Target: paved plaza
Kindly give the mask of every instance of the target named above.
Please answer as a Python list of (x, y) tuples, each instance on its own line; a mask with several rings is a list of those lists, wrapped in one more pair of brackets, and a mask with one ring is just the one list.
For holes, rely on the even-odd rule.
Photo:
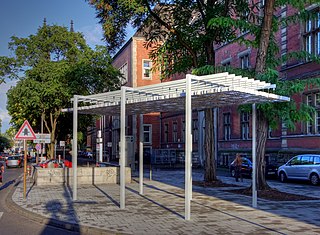
[[(78, 231), (82, 234), (320, 234), (320, 223), (319, 216), (320, 212), (320, 186), (313, 186), (306, 184), (285, 184), (275, 181), (269, 181), (271, 186), (282, 191), (315, 197), (319, 198), (319, 200), (290, 202), (275, 202), (259, 199), (257, 209), (252, 208), (251, 197), (230, 193), (225, 191), (236, 187), (204, 188), (193, 185), (193, 194), (191, 206), (191, 221), (184, 221), (184, 170), (158, 170), (152, 172), (152, 180), (149, 179), (148, 171), (145, 175), (144, 195), (139, 195), (139, 189), (138, 178), (133, 178), (132, 183), (126, 185), (126, 209), (119, 209), (120, 189), (119, 185), (113, 184), (78, 186), (78, 201), (72, 202), (72, 189), (64, 185), (58, 186), (36, 186), (29, 178), (27, 189), (27, 199), (23, 200), (23, 182), (19, 183), (12, 195), (11, 206), (29, 218), (37, 221)], [(251, 179), (244, 179), (244, 182), (236, 182), (232, 177), (222, 177), (218, 178), (226, 183), (238, 184), (240, 188), (251, 184)], [(193, 172), (193, 180), (200, 180), (204, 177), (201, 171)]]

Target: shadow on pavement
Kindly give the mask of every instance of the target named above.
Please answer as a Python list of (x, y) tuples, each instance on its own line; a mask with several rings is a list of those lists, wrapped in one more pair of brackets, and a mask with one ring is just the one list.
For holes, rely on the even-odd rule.
[[(50, 214), (50, 219), (47, 223), (48, 226), (45, 227), (41, 234), (42, 235), (52, 234), (52, 228), (48, 227), (49, 226), (51, 225), (62, 228), (63, 229), (69, 229), (73, 231), (77, 234), (81, 234), (80, 231), (79, 220), (75, 211), (71, 197), (71, 195), (66, 186), (64, 186), (64, 191), (63, 196), (65, 197), (66, 201), (66, 206), (63, 206), (61, 202), (57, 200), (52, 200), (48, 202), (47, 201), (46, 207), (47, 213)], [(64, 231), (61, 231), (61, 234), (65, 234), (68, 232)], [(60, 234), (58, 232), (54, 234)]]
[(8, 187), (12, 184), (16, 182), (15, 180), (12, 180), (5, 183), (6, 184), (1, 185), (0, 190), (2, 190)]
[[(315, 201), (271, 201), (262, 199), (258, 199), (258, 210), (265, 211), (273, 214), (282, 216), (313, 225), (320, 226), (320, 221), (312, 214), (311, 210), (315, 210), (315, 208), (319, 208), (320, 204), (320, 199)], [(224, 187), (222, 188), (193, 186), (193, 192), (204, 194), (204, 195), (227, 201), (233, 202), (238, 204), (244, 206), (252, 207), (252, 197), (243, 195), (236, 195), (225, 191), (230, 189), (230, 187)], [(184, 171), (170, 170), (166, 170), (161, 172), (162, 171), (153, 172), (153, 181), (156, 181), (173, 186), (184, 190)], [(150, 185), (144, 183), (144, 185), (150, 188), (164, 192), (170, 195), (175, 195), (174, 193), (158, 188), (154, 186)], [(203, 179), (196, 173), (200, 173), (196, 171), (193, 175), (194, 180)], [(233, 189), (247, 187), (247, 185), (239, 185), (239, 187), (232, 187)], [(144, 177), (147, 178), (148, 172), (145, 171)], [(195, 200), (192, 200), (192, 204), (196, 202)], [(180, 197), (182, 196), (176, 195)]]
[(96, 188), (104, 195), (113, 203), (118, 207), (120, 207), (119, 201), (118, 203), (115, 199), (114, 199), (108, 194), (102, 190), (102, 189), (97, 186), (98, 185), (93, 184), (94, 187)]
[(126, 188), (127, 190), (135, 194), (136, 194), (141, 197), (153, 203), (166, 210), (183, 219), (185, 218), (184, 216), (161, 204), (143, 195), (140, 195), (139, 192), (138, 192), (135, 190), (131, 188), (127, 187)]

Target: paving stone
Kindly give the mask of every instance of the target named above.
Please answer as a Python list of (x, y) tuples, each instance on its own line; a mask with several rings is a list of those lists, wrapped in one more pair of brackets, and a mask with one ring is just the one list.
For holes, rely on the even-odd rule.
[[(162, 171), (153, 171), (153, 181), (145, 180), (144, 195), (139, 195), (139, 189), (138, 178), (134, 179), (132, 183), (127, 185), (126, 196), (126, 209), (119, 209), (120, 189), (118, 184), (104, 185), (83, 185), (78, 187), (78, 201), (73, 203), (70, 187), (60, 186), (41, 187), (34, 185), (31, 189), (32, 181), (28, 182), (29, 193), (27, 199), (23, 200), (23, 184), (18, 185), (12, 197), (15, 203), (29, 211), (50, 219), (54, 218), (66, 222), (89, 226), (116, 233), (139, 234), (239, 234), (269, 234), (320, 234), (320, 222), (318, 218), (320, 203), (320, 188), (308, 185), (285, 184), (274, 181), (270, 182), (270, 186), (286, 192), (317, 197), (319, 200), (291, 202), (272, 202), (265, 200), (258, 199), (258, 208), (252, 208), (251, 197), (237, 195), (225, 191), (231, 188), (211, 188), (193, 187), (193, 199), (191, 203), (191, 221), (184, 221), (184, 171), (180, 170), (172, 171), (168, 170)], [(222, 182), (236, 184), (240, 187), (246, 187), (251, 185), (251, 179), (246, 179), (242, 182), (234, 182), (234, 178), (226, 177), (219, 177)], [(199, 172), (193, 172), (193, 179), (202, 179), (203, 175)]]

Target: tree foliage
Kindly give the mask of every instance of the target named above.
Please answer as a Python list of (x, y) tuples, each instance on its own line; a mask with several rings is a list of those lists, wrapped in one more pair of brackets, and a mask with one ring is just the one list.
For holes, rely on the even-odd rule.
[[(246, 0), (226, 1), (214, 1), (210, 0), (206, 1), (177, 0), (172, 1), (120, 0), (109, 1), (101, 0), (89, 0), (88, 3), (95, 7), (97, 17), (102, 23), (108, 48), (114, 50), (121, 46), (126, 35), (125, 30), (128, 24), (130, 23), (139, 28), (138, 33), (145, 36), (146, 40), (145, 48), (146, 47), (151, 49), (150, 57), (153, 61), (153, 69), (157, 69), (161, 70), (162, 79), (168, 79), (173, 75), (179, 73), (186, 73), (197, 67), (215, 64), (215, 56), (214, 45), (218, 45), (227, 41), (235, 39), (237, 33), (237, 29), (231, 25), (218, 24), (214, 26), (209, 25), (210, 19), (223, 18), (233, 18), (250, 20), (250, 15), (246, 14), (250, 11), (250, 6)], [(206, 166), (206, 181), (216, 180), (216, 175), (214, 170), (215, 162), (214, 149), (211, 145), (214, 141), (214, 135), (208, 132), (213, 131), (206, 128), (207, 132), (205, 135), (206, 141), (205, 154), (211, 164)], [(210, 126), (213, 121), (212, 108), (206, 111), (206, 126)]]
[[(259, 1), (247, 1), (243, 0), (227, 1), (193, 1), (189, 0), (171, 1), (165, 1), (127, 0), (121, 1), (89, 0), (90, 4), (95, 7), (99, 19), (103, 26), (106, 40), (110, 48), (115, 49), (122, 45), (125, 35), (125, 28), (130, 23), (141, 28), (139, 32), (145, 36), (147, 41), (145, 46), (151, 48), (151, 57), (165, 79), (177, 73), (186, 73), (194, 69), (195, 74), (207, 74), (226, 70), (227, 69), (215, 66), (215, 53), (214, 48), (224, 43), (239, 43), (258, 49), (257, 66), (252, 70), (241, 70), (234, 68), (226, 68), (233, 73), (256, 78), (277, 84), (276, 94), (289, 95), (303, 90), (306, 83), (302, 82), (288, 82), (279, 80), (279, 76), (275, 69), (284, 60), (300, 54), (302, 59), (307, 57), (298, 53), (292, 53), (282, 58), (276, 59), (279, 51), (275, 38), (275, 34), (282, 24), (289, 24), (315, 16), (312, 12), (306, 11), (304, 7), (308, 4), (319, 2), (315, 0), (266, 0), (263, 9)], [(258, 167), (263, 168), (263, 164), (265, 151), (266, 131), (269, 126), (275, 127), (280, 121), (286, 122), (287, 127), (293, 128), (298, 120), (310, 120), (312, 109), (302, 104), (298, 106), (293, 100), (291, 102), (285, 103), (268, 104), (258, 105), (258, 123), (263, 124), (258, 129), (258, 163)], [(278, 7), (289, 4), (297, 9), (298, 14), (281, 19), (275, 16), (275, 11)], [(206, 143), (213, 143), (213, 139), (206, 133)], [(206, 122), (207, 127), (213, 121), (209, 118)], [(206, 152), (206, 156), (214, 156), (213, 152)], [(263, 177), (261, 169), (257, 177)], [(307, 55), (311, 59), (315, 60), (314, 56)], [(265, 181), (260, 184), (264, 187)], [(208, 112), (208, 117), (212, 117)]]
[[(1, 58), (5, 61), (11, 61), (12, 69), (8, 69), (8, 64), (1, 64), (3, 74), (9, 76), (19, 78), (18, 84), (7, 92), (8, 98), (7, 108), (12, 118), (11, 122), (17, 127), (21, 126), (25, 118), (39, 131), (41, 116), (44, 115), (44, 122), (45, 130), (51, 134), (51, 156), (53, 156), (53, 145), (56, 139), (56, 133), (65, 135), (71, 132), (70, 115), (61, 113), (62, 108), (68, 107), (74, 94), (87, 95), (117, 88), (119, 85), (120, 72), (111, 66), (111, 59), (106, 49), (102, 47), (97, 47), (95, 51), (87, 45), (81, 33), (74, 32), (70, 32), (67, 28), (55, 25), (51, 26), (45, 24), (38, 29), (37, 33), (26, 38), (12, 37), (8, 47), (13, 51), (14, 57), (10, 58)], [(58, 122), (68, 122), (67, 129), (57, 131)], [(81, 120), (86, 120), (82, 128), (85, 128), (91, 121), (86, 117)]]

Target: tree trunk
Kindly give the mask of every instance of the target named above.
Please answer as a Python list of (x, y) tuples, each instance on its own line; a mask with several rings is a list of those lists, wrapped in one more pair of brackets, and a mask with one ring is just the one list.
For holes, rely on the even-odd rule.
[(255, 71), (258, 74), (263, 73), (264, 69), (265, 71), (267, 53), (269, 45), (271, 32), (272, 25), (272, 21), (274, 10), (275, 0), (266, 0), (266, 2), (264, 8), (264, 15), (263, 19), (261, 32), (259, 46), (257, 54), (257, 57)]
[(204, 180), (205, 182), (209, 182), (216, 181), (217, 179), (216, 175), (215, 158), (214, 140), (213, 125), (213, 121), (214, 117), (212, 108), (207, 108), (209, 109), (205, 109), (205, 160), (205, 169)]
[(48, 156), (51, 160), (52, 159), (54, 158), (55, 142), (55, 134), (57, 123), (58, 118), (60, 114), (60, 111), (57, 115), (57, 113), (54, 114), (50, 113), (50, 122), (51, 130), (50, 128), (47, 121), (44, 118), (44, 122), (48, 132), (49, 132), (50, 136), (50, 141), (51, 141), (49, 145), (48, 146)]
[(205, 42), (205, 47), (207, 62), (208, 65), (215, 65), (215, 54), (214, 50), (213, 43), (212, 41), (207, 41), (209, 42)]
[(257, 190), (263, 190), (268, 189), (270, 188), (266, 181), (265, 173), (266, 171), (265, 151), (265, 147), (267, 138), (268, 128), (268, 122), (267, 118), (262, 110), (257, 110), (257, 152), (256, 150), (257, 162), (256, 166), (257, 168)]
[[(264, 190), (270, 188), (266, 181), (265, 174), (266, 169), (265, 154), (265, 147), (267, 139), (268, 127), (268, 121), (263, 111), (258, 109), (257, 112), (257, 169), (256, 173), (257, 177), (257, 190)], [(260, 37), (255, 70), (256, 74), (260, 74), (265, 71), (267, 54), (268, 49), (270, 41), (271, 30), (272, 26), (272, 21), (274, 10), (275, 0), (266, 0), (264, 8), (264, 15), (262, 25), (261, 33)]]

